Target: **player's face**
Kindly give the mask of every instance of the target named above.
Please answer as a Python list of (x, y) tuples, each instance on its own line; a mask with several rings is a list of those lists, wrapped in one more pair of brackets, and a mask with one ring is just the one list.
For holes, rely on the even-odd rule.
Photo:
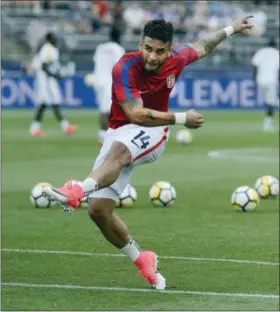
[(142, 51), (142, 55), (143, 65), (146, 71), (150, 73), (156, 73), (164, 63), (166, 59), (170, 54), (171, 50), (170, 44), (162, 42), (162, 41), (145, 36), (141, 42), (140, 43), (140, 50)]

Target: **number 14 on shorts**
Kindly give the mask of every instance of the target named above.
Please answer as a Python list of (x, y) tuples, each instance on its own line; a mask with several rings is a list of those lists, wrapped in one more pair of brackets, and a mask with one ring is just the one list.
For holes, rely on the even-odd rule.
[(150, 136), (145, 134), (147, 133), (146, 132), (142, 130), (140, 130), (139, 134), (136, 135), (136, 136), (130, 141), (140, 149), (145, 149), (150, 143)]

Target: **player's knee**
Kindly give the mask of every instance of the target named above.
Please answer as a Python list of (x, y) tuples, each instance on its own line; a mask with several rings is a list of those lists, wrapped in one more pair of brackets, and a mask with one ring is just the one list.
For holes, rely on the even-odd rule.
[(130, 164), (132, 160), (130, 151), (129, 150), (126, 145), (121, 142), (115, 141), (112, 145), (110, 152), (110, 156), (109, 156), (115, 164), (122, 168)]

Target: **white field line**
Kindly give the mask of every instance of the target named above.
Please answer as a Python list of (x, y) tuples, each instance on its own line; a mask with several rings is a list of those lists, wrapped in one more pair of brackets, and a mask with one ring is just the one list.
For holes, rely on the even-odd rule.
[[(25, 249), (13, 249), (5, 248), (1, 251), (4, 252), (27, 253), (50, 254), (58, 254), (87, 256), (108, 257), (126, 257), (122, 254), (104, 253), (79, 252), (77, 251), (47, 250)], [(205, 258), (195, 257), (173, 256), (159, 256), (160, 259), (173, 260), (197, 261), (214, 262), (226, 262), (246, 264), (266, 265), (275, 266), (279, 266), (279, 263), (275, 262), (262, 261), (246, 260), (231, 259), (221, 258)]]
[(105, 291), (128, 292), (156, 293), (167, 294), (195, 295), (206, 296), (213, 296), (236, 297), (251, 298), (274, 299), (279, 299), (279, 296), (272, 294), (261, 294), (239, 293), (230, 293), (208, 292), (199, 291), (177, 290), (156, 290), (140, 288), (133, 288), (113, 287), (91, 286), (72, 285), (54, 284), (39, 284), (19, 283), (15, 282), (13, 283), (5, 282), (0, 283), (2, 286), (13, 287), (38, 288), (48, 288), (63, 289), (82, 290)]

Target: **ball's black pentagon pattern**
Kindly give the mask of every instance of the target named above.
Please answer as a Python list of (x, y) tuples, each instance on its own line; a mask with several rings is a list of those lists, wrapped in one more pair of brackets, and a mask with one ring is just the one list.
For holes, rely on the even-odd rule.
[[(244, 190), (243, 188), (243, 190), (239, 190), (234, 193), (233, 203), (238, 206), (243, 210), (241, 211), (247, 212), (246, 207), (250, 202), (257, 204), (258, 204), (258, 201), (250, 198), (249, 191), (250, 191), (250, 187), (248, 187)], [(238, 194), (244, 194), (246, 195), (246, 199), (247, 199), (245, 203), (242, 206), (241, 204), (236, 202), (236, 198)]]
[[(35, 197), (31, 195), (34, 200), (35, 204), (35, 208), (43, 208), (39, 206), (37, 202), (40, 198), (44, 197), (45, 196), (41, 195)], [(44, 208), (48, 208), (51, 207), (52, 201), (48, 198), (44, 198), (48, 200), (48, 203), (46, 207)]]
[[(159, 187), (160, 191), (157, 197), (150, 199), (153, 200), (159, 200), (159, 201), (164, 207), (168, 206), (171, 202), (175, 200), (177, 198), (174, 198), (172, 191), (170, 186), (166, 185), (162, 187)], [(163, 201), (161, 197), (161, 195), (163, 191), (169, 191), (172, 196), (170, 200), (166, 201)]]

